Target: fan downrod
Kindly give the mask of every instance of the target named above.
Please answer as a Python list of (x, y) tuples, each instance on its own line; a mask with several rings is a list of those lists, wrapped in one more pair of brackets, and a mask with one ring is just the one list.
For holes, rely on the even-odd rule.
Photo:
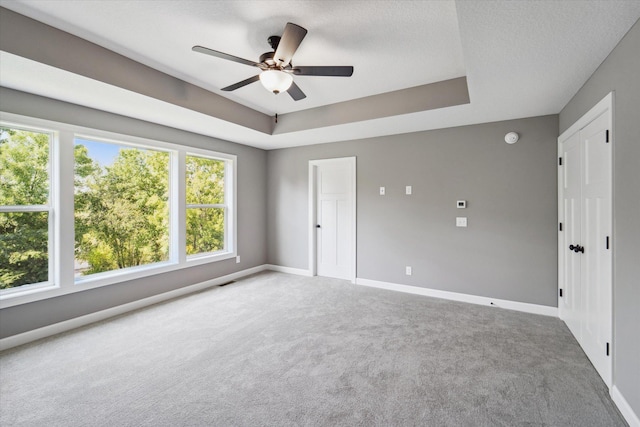
[(281, 37), (279, 36), (271, 35), (267, 40), (269, 44), (275, 52), (277, 50)]

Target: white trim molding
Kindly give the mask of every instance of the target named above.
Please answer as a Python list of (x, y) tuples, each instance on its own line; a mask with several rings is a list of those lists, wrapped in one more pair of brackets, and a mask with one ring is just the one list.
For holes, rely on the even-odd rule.
[[(586, 113), (558, 137), (558, 141), (564, 140), (583, 128), (604, 112), (609, 111), (612, 115), (614, 104), (614, 91), (610, 92)], [(611, 129), (613, 138), (613, 129)]]
[(630, 427), (640, 427), (640, 419), (636, 413), (633, 410), (616, 385), (613, 385), (610, 394), (612, 399), (627, 422)]
[(284, 273), (296, 275), (309, 277), (314, 276), (310, 270), (288, 267), (277, 265), (267, 264), (263, 267), (267, 270)]
[(437, 298), (488, 306), (554, 317), (558, 317), (558, 311), (557, 307), (553, 307), (527, 303), (492, 298), (439, 290), (379, 281), (360, 278), (356, 278), (356, 284), (371, 287)]
[(74, 329), (142, 308), (168, 300), (203, 290), (215, 286), (221, 285), (240, 278), (270, 269), (265, 264), (247, 269), (195, 284), (114, 307), (85, 315), (39, 328), (19, 334), (0, 339), (0, 351), (11, 348)]

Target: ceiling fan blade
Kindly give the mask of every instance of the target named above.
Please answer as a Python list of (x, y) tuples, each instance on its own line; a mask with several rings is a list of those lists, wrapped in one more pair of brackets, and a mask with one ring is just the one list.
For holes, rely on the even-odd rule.
[(232, 55), (217, 51), (205, 47), (199, 46), (193, 46), (192, 50), (201, 53), (209, 55), (223, 59), (251, 66), (259, 66), (255, 61), (251, 61), (241, 58)]
[(307, 33), (307, 30), (293, 23), (287, 23), (284, 30), (275, 53), (274, 58), (279, 64), (279, 65), (284, 67), (290, 63), (293, 55), (297, 49)]
[(307, 97), (306, 96), (302, 90), (297, 86), (295, 82), (292, 82), (292, 83), (288, 90), (287, 91), (294, 101), (298, 101), (303, 99)]
[(223, 91), (233, 91), (240, 88), (257, 81), (259, 80), (259, 75), (255, 75), (257, 76), (254, 76), (234, 84), (221, 89)]
[(293, 74), (297, 75), (318, 76), (336, 76), (349, 77), (353, 74), (354, 66), (297, 66), (292, 69)]

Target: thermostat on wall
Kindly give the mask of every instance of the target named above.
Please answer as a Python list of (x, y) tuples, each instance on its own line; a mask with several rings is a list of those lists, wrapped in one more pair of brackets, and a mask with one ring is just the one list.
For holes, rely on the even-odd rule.
[(457, 203), (457, 208), (466, 208), (466, 201), (464, 200), (458, 200)]

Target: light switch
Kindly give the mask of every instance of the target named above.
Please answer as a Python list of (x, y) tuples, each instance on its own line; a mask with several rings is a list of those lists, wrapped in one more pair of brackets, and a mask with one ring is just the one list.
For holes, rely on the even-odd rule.
[(456, 226), (459, 227), (467, 227), (467, 217), (456, 217)]
[(380, 195), (385, 195), (385, 187), (380, 187), (380, 190), (379, 191)]
[(411, 195), (412, 193), (412, 186), (406, 186), (406, 191), (405, 189), (406, 195)]

